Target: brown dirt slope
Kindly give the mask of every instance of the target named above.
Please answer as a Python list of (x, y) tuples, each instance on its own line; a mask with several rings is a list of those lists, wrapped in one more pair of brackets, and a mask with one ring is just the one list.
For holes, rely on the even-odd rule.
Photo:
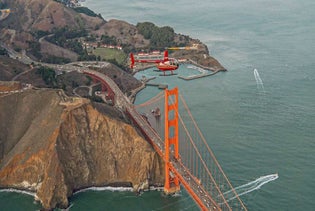
[[(16, 90), (20, 90), (22, 87), (20, 82), (12, 81), (0, 81), (0, 92), (12, 91)], [(0, 94), (1, 96), (1, 92)]]
[(0, 81), (8, 81), (12, 79), (13, 77), (22, 72), (29, 70), (30, 68), (29, 66), (22, 63), (18, 62), (15, 60), (5, 56), (0, 56)]
[(116, 37), (116, 39), (121, 41), (122, 44), (132, 45), (136, 48), (144, 48), (149, 45), (150, 41), (145, 39), (144, 39), (143, 35), (139, 34), (137, 29), (136, 26), (121, 20), (111, 19), (113, 20), (110, 20), (105, 24), (98, 30), (92, 33), (100, 36), (103, 34)]
[(24, 48), (24, 49), (28, 47), (28, 41), (35, 41), (32, 32), (38, 30), (51, 32), (55, 28), (61, 28), (67, 26), (71, 28), (80, 28), (93, 29), (97, 26), (100, 26), (106, 22), (98, 17), (90, 17), (84, 14), (75, 12), (73, 9), (66, 7), (62, 4), (52, 0), (4, 0), (4, 1), (12, 11), (8, 18), (4, 21), (0, 22), (0, 27), (1, 31), (0, 38), (7, 43), (14, 43), (14, 45)]

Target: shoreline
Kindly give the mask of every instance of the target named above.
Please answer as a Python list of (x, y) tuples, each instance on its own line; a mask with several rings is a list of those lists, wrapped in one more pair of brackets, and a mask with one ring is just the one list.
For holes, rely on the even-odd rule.
[[(122, 186), (92, 186), (90, 187), (84, 188), (73, 192), (71, 195), (72, 196), (83, 192), (90, 191), (95, 191), (99, 192), (103, 191), (120, 192), (135, 192), (133, 188), (134, 187)], [(3, 188), (5, 189), (0, 189), (0, 194), (3, 193), (16, 193), (30, 196), (34, 197), (34, 200), (38, 201), (38, 199), (36, 193), (29, 190), (25, 190), (13, 188)], [(141, 190), (140, 192), (153, 191), (163, 191), (164, 188), (159, 186), (149, 186), (149, 188)]]
[(31, 191), (18, 189), (12, 188), (7, 188), (3, 189), (0, 189), (0, 193), (5, 192), (11, 192), (23, 194), (31, 196), (33, 196), (36, 201), (37, 198), (36, 193)]

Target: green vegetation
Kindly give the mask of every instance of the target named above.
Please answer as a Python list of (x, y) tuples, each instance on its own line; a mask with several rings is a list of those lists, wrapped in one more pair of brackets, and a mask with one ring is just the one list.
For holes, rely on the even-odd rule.
[(113, 36), (103, 35), (101, 37), (101, 43), (104, 44), (113, 45), (117, 45), (117, 42), (116, 37)]
[(76, 7), (74, 8), (73, 8), (76, 12), (85, 14), (92, 17), (97, 17), (98, 15), (91, 10), (86, 7)]
[(133, 46), (131, 45), (122, 45), (122, 48), (125, 53), (128, 54), (131, 52), (134, 52), (138, 50)]
[(145, 22), (141, 23), (138, 23), (136, 26), (139, 32), (139, 33), (143, 35), (145, 39), (151, 39), (152, 36), (155, 30), (158, 30), (158, 27), (154, 24), (150, 22)]
[(180, 35), (179, 37), (179, 41), (176, 45), (176, 46), (183, 47), (188, 45), (189, 44), (189, 40), (190, 40), (189, 36), (185, 35)]
[(102, 103), (105, 101), (101, 100), (103, 99), (97, 96), (93, 95), (94, 96), (88, 96), (87, 98), (94, 102)]
[(84, 50), (80, 42), (76, 39), (72, 40), (66, 40), (66, 42), (65, 42), (63, 47), (64, 47), (73, 51), (80, 55), (84, 54)]
[(34, 37), (38, 39), (49, 34), (49, 32), (47, 31), (40, 30), (36, 30), (31, 32)]
[[(46, 40), (59, 46), (69, 49), (73, 51), (79, 55), (78, 59), (79, 61), (88, 60), (97, 60), (96, 56), (94, 55), (88, 55), (87, 52), (82, 46), (78, 39), (80, 37), (86, 37), (88, 32), (84, 29), (70, 29), (69, 27), (65, 27), (63, 28), (56, 29), (52, 32), (55, 33), (51, 36), (46, 37)], [(67, 62), (65, 61), (60, 61), (60, 59), (57, 59), (61, 62)], [(57, 58), (52, 58), (55, 59)]]
[(7, 51), (5, 48), (0, 47), (0, 55), (8, 56), (8, 52)]
[(66, 26), (67, 27), (59, 28), (55, 28), (52, 33), (53, 33), (53, 36), (50, 36), (46, 38), (47, 41), (61, 45), (62, 44), (68, 39), (73, 39), (75, 38), (84, 37), (88, 35), (87, 31), (84, 29), (72, 29)]
[(0, 9), (6, 9), (7, 8), (7, 4), (2, 2), (0, 2)]
[(93, 35), (91, 35), (87, 37), (85, 37), (85, 41), (88, 42), (96, 42), (96, 38), (99, 36), (96, 36), (92, 34)]
[(22, 48), (18, 46), (14, 46), (14, 51), (19, 52), (21, 52)]
[(92, 53), (97, 56), (101, 56), (99, 57), (103, 60), (109, 61), (116, 60), (116, 64), (117, 63), (121, 65), (124, 63), (127, 57), (127, 55), (122, 51), (117, 49), (101, 48), (95, 48), (97, 49), (93, 49)]
[(154, 49), (159, 49), (161, 50), (168, 46), (172, 46), (174, 45), (174, 41), (175, 33), (173, 29), (174, 28), (168, 27), (170, 26), (159, 27), (154, 24), (150, 22), (145, 22), (141, 23), (138, 23), (136, 27), (138, 28), (139, 33), (143, 35), (145, 39), (149, 39), (150, 40), (150, 44), (149, 48)]
[(42, 56), (40, 52), (41, 51), (41, 47), (39, 42), (32, 41), (28, 41), (29, 47), (28, 51), (37, 58), (40, 59), (42, 58)]
[(43, 62), (55, 64), (64, 64), (69, 63), (72, 61), (69, 58), (59, 57), (51, 55), (49, 55), (45, 57), (42, 60)]
[(45, 81), (46, 85), (53, 87), (56, 87), (57, 85), (56, 75), (54, 70), (51, 68), (46, 67), (42, 66), (40, 67), (36, 70), (36, 74), (42, 75), (41, 76), (44, 81)]
[(94, 55), (89, 55), (85, 50), (85, 53), (81, 55), (79, 55), (78, 60), (79, 61), (96, 61), (99, 59)]

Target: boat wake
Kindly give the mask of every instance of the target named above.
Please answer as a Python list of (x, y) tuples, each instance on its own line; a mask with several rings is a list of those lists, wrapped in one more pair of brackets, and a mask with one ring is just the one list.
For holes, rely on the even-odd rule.
[(259, 74), (257, 69), (254, 69), (254, 76), (256, 81), (257, 87), (257, 88), (262, 90), (264, 93), (265, 89), (264, 91), (264, 85), (262, 80)]
[[(271, 175), (262, 176), (255, 180), (248, 183), (235, 188), (233, 189), (235, 190), (230, 190), (224, 193), (223, 194), (227, 201), (230, 201), (234, 199), (238, 196), (240, 196), (244, 195), (261, 188), (263, 185), (275, 180), (279, 178), (278, 174), (269, 174)], [(237, 196), (235, 196), (234, 192), (235, 191), (237, 194)]]

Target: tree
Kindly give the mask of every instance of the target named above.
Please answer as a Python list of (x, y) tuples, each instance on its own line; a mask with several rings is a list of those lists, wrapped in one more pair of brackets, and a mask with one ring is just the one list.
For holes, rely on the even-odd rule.
[(103, 35), (101, 37), (101, 42), (104, 44), (117, 45), (117, 42), (116, 37), (113, 36)]
[(36, 74), (40, 74), (43, 80), (45, 81), (46, 85), (48, 85), (54, 87), (57, 85), (56, 76), (56, 75), (55, 71), (51, 68), (46, 67), (42, 66), (37, 69)]
[(29, 47), (29, 52), (37, 58), (40, 59), (42, 58), (42, 55), (40, 51), (41, 51), (41, 46), (39, 42), (33, 41), (28, 41)]
[(7, 51), (5, 48), (0, 47), (0, 55), (8, 56), (8, 52)]
[(143, 35), (145, 39), (151, 39), (152, 36), (154, 32), (158, 27), (154, 24), (150, 22), (144, 22), (142, 23), (138, 23), (136, 26), (139, 32), (139, 33)]
[(0, 9), (4, 9), (7, 8), (7, 4), (2, 2), (0, 2)]
[(174, 32), (173, 28), (169, 27), (170, 26), (159, 27), (149, 22), (145, 22), (143, 23), (138, 23), (136, 27), (138, 28), (139, 33), (143, 35), (145, 39), (149, 39), (150, 40), (150, 44), (149, 48), (156, 49), (163, 49), (168, 46), (172, 46), (174, 43), (175, 32)]

